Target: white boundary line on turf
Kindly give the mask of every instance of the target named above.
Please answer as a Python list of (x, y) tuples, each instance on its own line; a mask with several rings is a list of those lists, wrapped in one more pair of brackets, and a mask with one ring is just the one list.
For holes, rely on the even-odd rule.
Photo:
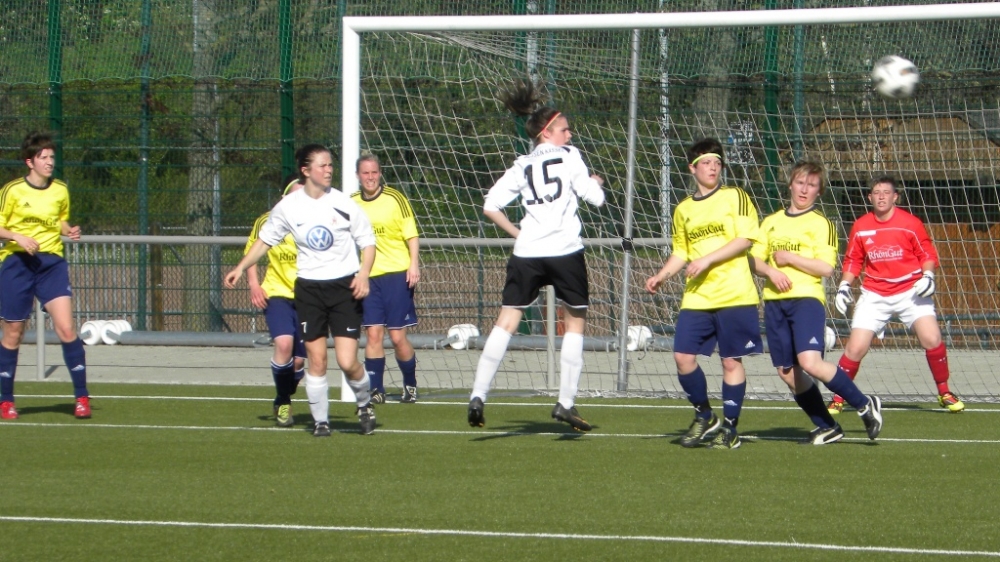
[[(443, 435), (488, 437), (507, 436), (569, 437), (576, 439), (587, 438), (656, 438), (669, 439), (683, 435), (670, 433), (642, 434), (619, 433), (537, 432), (475, 430), (412, 430), (377, 428), (376, 433), (407, 435)], [(145, 429), (156, 430), (276, 432), (297, 434), (296, 428), (281, 428), (273, 426), (260, 427), (246, 426), (199, 426), (140, 424), (104, 424), (84, 422), (62, 423), (13, 422), (0, 424), (0, 428), (28, 427), (39, 428)], [(912, 438), (880, 438), (875, 442), (958, 444), (1000, 444), (1000, 440), (944, 439)], [(747, 440), (800, 442), (803, 438), (793, 437), (761, 437), (751, 433), (740, 435), (741, 439)], [(845, 437), (841, 441), (867, 443), (871, 441), (866, 438), (853, 438)], [(359, 433), (357, 429), (333, 429), (334, 433), (349, 434)], [(307, 433), (304, 426), (300, 433)]]
[(398, 528), (394, 527), (374, 528), (366, 527), (277, 524), (222, 523), (179, 521), (132, 520), (6, 516), (0, 515), (0, 521), (28, 523), (87, 524), (126, 526), (175, 527), (190, 528), (277, 530), (360, 533), (369, 534), (411, 534), (433, 536), (461, 536), (495, 538), (513, 538), (600, 541), (646, 542), (697, 544), (728, 546), (785, 548), (789, 549), (941, 556), (976, 556), (1000, 558), (1000, 552), (992, 551), (928, 549), (874, 546), (855, 546), (831, 544), (748, 540), (646, 535), (607, 535), (564, 533), (540, 533), (484, 531), (453, 529)]
[[(91, 400), (162, 400), (195, 401), (254, 402), (272, 402), (272, 398), (209, 396), (129, 395), (92, 395)], [(580, 405), (590, 408), (653, 409), (691, 409), (691, 405), (679, 404), (675, 405), (655, 404), (604, 404), (588, 402)], [(945, 414), (953, 414), (943, 409), (932, 409), (884, 406), (882, 411)], [(551, 407), (551, 402), (503, 402), (491, 401), (487, 403), (492, 406), (519, 407)], [(755, 411), (800, 411), (798, 406), (745, 406), (741, 409)], [(416, 404), (429, 406), (467, 406), (467, 401), (437, 401), (421, 400)], [(42, 399), (47, 398), (72, 399), (72, 395), (43, 395), (19, 394), (18, 398)], [(1000, 408), (967, 408), (962, 412), (1000, 414)], [(413, 407), (415, 404), (404, 404), (390, 401), (377, 406), (383, 407), (387, 405)], [(338, 399), (330, 398), (331, 403), (340, 403)]]

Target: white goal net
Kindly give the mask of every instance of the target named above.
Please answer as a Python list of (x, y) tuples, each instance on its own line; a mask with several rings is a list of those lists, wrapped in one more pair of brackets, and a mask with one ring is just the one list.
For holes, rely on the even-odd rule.
[[(581, 392), (606, 395), (620, 393), (679, 394), (670, 344), (683, 286), (674, 281), (653, 297), (641, 288), (667, 256), (672, 207), (691, 192), (683, 149), (697, 138), (716, 137), (726, 146), (726, 183), (743, 187), (754, 199), (761, 218), (787, 204), (785, 171), (798, 159), (818, 160), (828, 169), (829, 188), (822, 205), (844, 238), (854, 220), (867, 211), (867, 182), (882, 171), (899, 177), (906, 188), (900, 204), (926, 221), (941, 257), (937, 297), (941, 326), (950, 350), (953, 387), (963, 398), (989, 400), (1000, 397), (1000, 305), (1000, 213), (995, 170), (1000, 163), (1000, 10), (996, 4), (959, 4), (946, 6), (587, 16), (352, 18), (344, 19), (344, 186), (354, 186), (354, 159), (369, 150), (382, 159), (384, 181), (409, 195), (421, 229), (423, 279), (418, 290), (419, 327), (412, 333), (427, 346), (444, 347), (435, 337), (460, 324), (471, 324), (485, 337), (497, 316), (510, 239), (481, 215), (483, 197), (493, 183), (528, 146), (521, 124), (498, 102), (498, 92), (519, 78), (534, 80), (569, 118), (575, 139), (594, 172), (607, 179), (608, 204), (599, 210), (582, 206), (592, 296)], [(898, 399), (926, 400), (935, 394), (924, 355), (915, 339), (897, 322), (862, 363), (859, 385)], [(554, 387), (544, 298), (528, 313), (495, 382), (498, 388), (543, 391)], [(475, 337), (466, 349), (420, 354), (422, 385), (469, 389), (479, 353)], [(913, 98), (891, 101), (872, 92), (869, 75), (872, 63), (886, 54), (904, 55), (920, 67), (922, 80)], [(746, 361), (749, 394), (762, 397), (787, 395), (766, 355)], [(829, 324), (843, 339), (850, 329), (831, 305)], [(720, 379), (719, 360), (701, 360), (717, 391)], [(634, 239), (635, 250), (626, 258), (622, 237)], [(519, 208), (510, 206), (507, 214), (516, 221)], [(840, 357), (840, 342), (829, 354)]]

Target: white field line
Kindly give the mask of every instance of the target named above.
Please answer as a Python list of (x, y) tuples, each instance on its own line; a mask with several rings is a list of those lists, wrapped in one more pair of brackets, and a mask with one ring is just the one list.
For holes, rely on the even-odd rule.
[[(245, 402), (272, 402), (271, 398), (209, 396), (131, 395), (91, 395), (92, 400), (158, 400), (195, 401)], [(692, 406), (681, 404), (670, 405), (662, 404), (608, 404), (589, 401), (577, 404), (590, 408), (689, 410)], [(402, 406), (409, 408), (416, 406), (467, 406), (467, 401), (437, 401), (421, 400), (416, 404), (401, 404), (390, 401), (379, 405), (379, 408)], [(488, 405), (494, 406), (551, 408), (551, 402), (507, 402), (489, 401)], [(942, 409), (932, 409), (884, 406), (883, 411), (941, 414), (952, 414)], [(766, 406), (744, 405), (742, 410), (771, 411), (799, 411), (798, 407), (793, 405), (785, 406)], [(72, 400), (73, 395), (47, 395), (17, 394), (18, 398), (44, 399), (53, 398)], [(962, 413), (987, 413), (1000, 414), (1000, 408), (967, 408)], [(329, 401), (340, 403), (336, 398)]]
[[(0, 423), (0, 429), (21, 427), (46, 428), (151, 430), (222, 431), (276, 432), (296, 434), (296, 429), (282, 428), (271, 426), (199, 426), (177, 425), (135, 424), (105, 424), (85, 422), (51, 423), (19, 422)], [(378, 428), (375, 433), (382, 434), (459, 436), (469, 437), (496, 436), (524, 436), (590, 438), (674, 438), (683, 435), (667, 433), (618, 433), (536, 432), (474, 430), (411, 430)], [(887, 438), (879, 437), (877, 442), (954, 444), (1000, 444), (1000, 440), (901, 438)], [(748, 433), (739, 435), (741, 439), (746, 440), (800, 442), (802, 438), (792, 437), (762, 437)], [(869, 442), (868, 438), (857, 438), (843, 437), (842, 442)], [(353, 434), (359, 432), (354, 429), (341, 429), (333, 428), (334, 433)]]
[(879, 553), (936, 556), (972, 556), (1000, 558), (1000, 552), (993, 551), (927, 549), (901, 547), (841, 545), (833, 544), (748, 540), (648, 535), (611, 535), (560, 533), (537, 533), (443, 529), (303, 525), (283, 524), (221, 523), (183, 521), (130, 520), (8, 516), (0, 515), (0, 521), (27, 523), (58, 524), (91, 524), (98, 525), (228, 529), (245, 530), (303, 531), (372, 534), (398, 534), (440, 536), (456, 536), (494, 538), (514, 538), (583, 541), (643, 542), (697, 544), (744, 547), (776, 548), (865, 553)]

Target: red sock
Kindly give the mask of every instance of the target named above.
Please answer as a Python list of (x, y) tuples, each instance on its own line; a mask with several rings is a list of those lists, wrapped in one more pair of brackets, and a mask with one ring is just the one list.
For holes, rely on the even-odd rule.
[(854, 380), (860, 367), (860, 362), (849, 359), (846, 355), (842, 355), (838, 365), (848, 376), (852, 380)]
[(926, 357), (933, 379), (936, 384), (938, 390), (938, 394), (942, 395), (951, 391), (950, 390), (947, 382), (950, 374), (948, 363), (946, 345), (942, 342), (938, 347), (931, 349), (925, 351)]
[[(849, 359), (846, 355), (843, 354), (838, 364), (839, 369), (845, 372), (846, 375), (853, 381), (857, 374), (860, 366), (860, 362)], [(833, 399), (834, 402), (843, 403), (844, 399), (840, 395), (835, 395)]]

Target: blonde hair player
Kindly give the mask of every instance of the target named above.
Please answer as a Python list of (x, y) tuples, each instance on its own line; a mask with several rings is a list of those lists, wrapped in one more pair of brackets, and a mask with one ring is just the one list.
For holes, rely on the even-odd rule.
[(407, 337), (407, 329), (417, 324), (417, 316), (414, 299), (415, 288), (420, 279), (418, 230), (412, 208), (406, 197), (401, 191), (382, 184), (380, 162), (374, 154), (364, 154), (356, 161), (356, 174), (361, 188), (351, 196), (369, 218), (376, 236), (376, 256), (370, 279), (371, 290), (364, 302), (363, 326), (366, 330), (365, 367), (371, 382), (372, 403), (385, 402), (384, 374), (385, 362), (384, 335), (388, 330), (396, 361), (403, 378), (402, 403), (416, 403), (417, 397), (416, 358), (414, 349)]
[(755, 272), (767, 278), (763, 291), (765, 327), (772, 362), (780, 378), (788, 385), (796, 402), (817, 427), (810, 432), (808, 444), (823, 445), (842, 440), (844, 431), (827, 410), (821, 393), (813, 378), (822, 381), (829, 389), (844, 396), (857, 409), (870, 439), (876, 439), (882, 428), (881, 399), (864, 395), (842, 369), (824, 360), (826, 320), (824, 279), (832, 276), (837, 263), (839, 243), (835, 227), (816, 205), (824, 190), (824, 168), (817, 162), (799, 162), (789, 172), (789, 206), (765, 218), (751, 252)]
[[(578, 208), (580, 198), (596, 207), (604, 204), (603, 178), (590, 174), (578, 149), (570, 145), (572, 135), (567, 117), (553, 107), (541, 106), (541, 95), (530, 81), (520, 81), (503, 94), (502, 99), (507, 108), (517, 115), (527, 116), (525, 128), (533, 143), (532, 152), (516, 159), (514, 163), (488, 192), (483, 209), (484, 215), (515, 239), (513, 252), (507, 263), (507, 275), (502, 294), (502, 308), (484, 346), (477, 368), (468, 411), (468, 423), (474, 427), (484, 427), (484, 407), (490, 387), (522, 316), (522, 310), (534, 302), (542, 286), (552, 285), (565, 313), (565, 330), (560, 351), (560, 387), (558, 400), (552, 411), (552, 418), (565, 422), (578, 431), (589, 431), (593, 428), (577, 411), (575, 400), (583, 365), (583, 335), (589, 303), (589, 288)], [(508, 219), (502, 208), (520, 197), (525, 216), (517, 227)]]

